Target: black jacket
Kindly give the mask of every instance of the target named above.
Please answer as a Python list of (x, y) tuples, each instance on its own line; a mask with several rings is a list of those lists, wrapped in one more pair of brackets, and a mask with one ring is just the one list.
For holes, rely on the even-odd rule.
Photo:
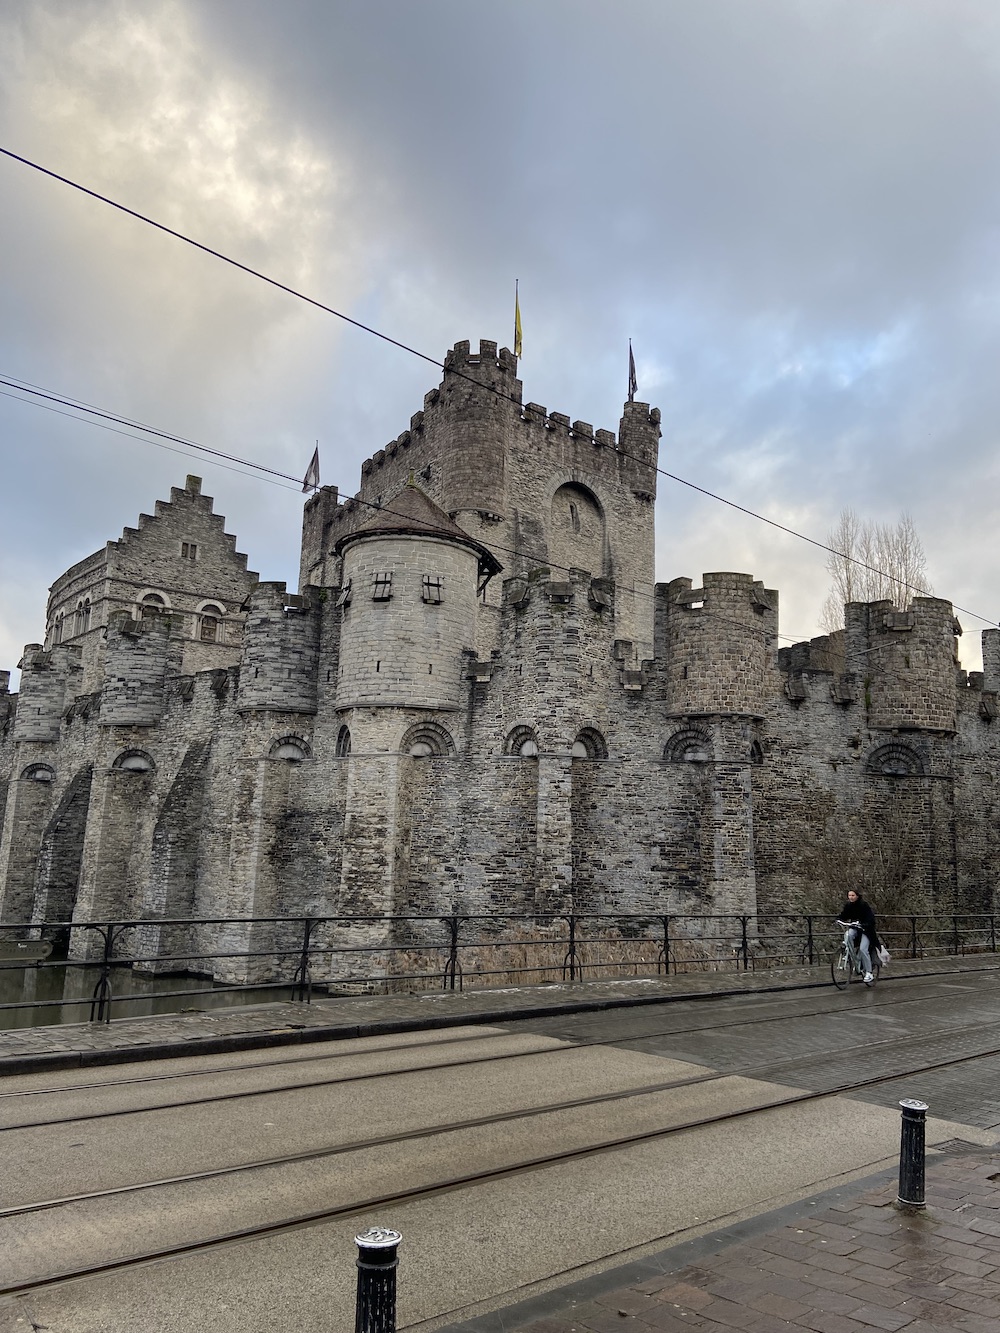
[(876, 951), (882, 946), (877, 933), (875, 916), (872, 908), (860, 895), (855, 902), (846, 901), (838, 915), (838, 919), (842, 921), (857, 924), (868, 938), (871, 950)]

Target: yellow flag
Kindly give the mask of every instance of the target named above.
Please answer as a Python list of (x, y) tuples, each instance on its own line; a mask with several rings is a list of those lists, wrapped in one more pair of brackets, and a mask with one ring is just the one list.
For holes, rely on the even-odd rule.
[(516, 282), (515, 289), (515, 306), (514, 329), (514, 345), (513, 349), (515, 357), (520, 358), (522, 354), (522, 330), (519, 300), (518, 287)]

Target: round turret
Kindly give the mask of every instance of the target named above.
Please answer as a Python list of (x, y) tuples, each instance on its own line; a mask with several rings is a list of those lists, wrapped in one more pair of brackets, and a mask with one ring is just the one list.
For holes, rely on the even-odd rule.
[(336, 550), (343, 558), (342, 590), (338, 600), (343, 614), (336, 707), (394, 706), (454, 709), (461, 705), (463, 694), (463, 649), (474, 649), (476, 638), (477, 594), (479, 574), (497, 572), (499, 567), (488, 551), (460, 528), (418, 488), (410, 484), (367, 524), (338, 541)]

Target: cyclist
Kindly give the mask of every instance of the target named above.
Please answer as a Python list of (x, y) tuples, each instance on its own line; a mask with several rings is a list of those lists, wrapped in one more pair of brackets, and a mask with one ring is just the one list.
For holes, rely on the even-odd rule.
[(871, 957), (873, 951), (877, 953), (881, 946), (877, 933), (874, 911), (868, 902), (856, 890), (848, 890), (847, 900), (838, 914), (838, 920), (854, 927), (852, 934), (852, 945), (859, 952), (864, 970), (864, 984), (871, 986), (874, 980)]

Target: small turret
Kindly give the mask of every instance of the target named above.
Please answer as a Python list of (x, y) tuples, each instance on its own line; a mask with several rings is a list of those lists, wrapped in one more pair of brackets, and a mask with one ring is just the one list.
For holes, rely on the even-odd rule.
[(102, 692), (100, 721), (102, 726), (146, 727), (158, 724), (163, 714), (167, 675), (180, 673), (183, 649), (179, 626), (170, 615), (155, 615), (136, 622), (127, 612), (114, 612), (111, 617), (107, 635), (104, 684)]
[(703, 576), (703, 586), (694, 590), (689, 579), (679, 578), (667, 585), (665, 650), (667, 657), (667, 698), (670, 711), (678, 714), (715, 713), (758, 714), (764, 712), (766, 671), (773, 657), (773, 647), (777, 632), (777, 593), (744, 573), (710, 573)]
[(951, 602), (934, 598), (915, 598), (908, 610), (899, 610), (887, 601), (868, 603), (848, 603), (845, 608), (847, 669), (863, 682), (869, 725), (880, 730), (917, 729), (953, 731), (956, 725), (956, 622)]
[(79, 648), (63, 645), (45, 651), (40, 644), (28, 644), (19, 663), (22, 675), (13, 732), (13, 741), (58, 741), (63, 712), (75, 693), (74, 684), (81, 671), (81, 654)]
[(245, 710), (315, 713), (317, 709), (317, 681), (320, 615), (310, 595), (287, 594), (285, 582), (261, 582), (250, 593), (244, 633), (244, 647), (240, 670), (239, 708)]

